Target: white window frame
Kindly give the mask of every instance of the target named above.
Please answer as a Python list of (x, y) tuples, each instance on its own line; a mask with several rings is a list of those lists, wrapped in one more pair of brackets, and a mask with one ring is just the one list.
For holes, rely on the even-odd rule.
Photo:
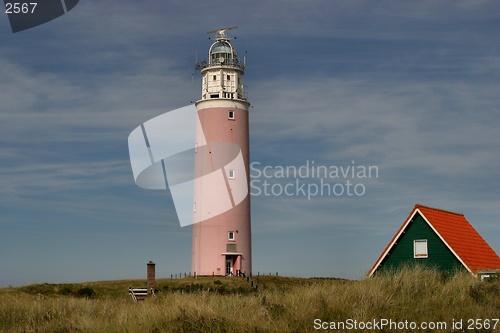
[(230, 241), (234, 241), (235, 239), (235, 232), (233, 231), (228, 231), (228, 240)]
[(228, 172), (228, 178), (231, 179), (235, 179), (235, 170), (233, 169), (229, 169)]
[[(414, 240), (414, 258), (428, 258), (428, 243), (427, 239), (416, 239), (418, 240)], [(426, 249), (422, 248), (425, 244), (425, 248)], [(420, 244), (418, 247), (417, 244)]]
[(233, 120), (235, 119), (235, 114), (234, 110), (228, 110), (228, 119)]

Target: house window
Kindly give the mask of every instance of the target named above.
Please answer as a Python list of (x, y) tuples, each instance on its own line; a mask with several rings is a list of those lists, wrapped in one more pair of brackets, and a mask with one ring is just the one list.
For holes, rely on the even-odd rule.
[(428, 256), (428, 250), (427, 241), (426, 239), (424, 240), (414, 240), (414, 258), (427, 258)]
[(228, 119), (233, 119), (231, 120), (235, 119), (235, 115), (233, 110), (229, 110), (231, 111), (228, 111)]
[(235, 171), (233, 169), (229, 169), (231, 170), (228, 170), (228, 178), (231, 179), (235, 179)]
[(228, 234), (228, 240), (233, 241), (235, 240), (235, 235), (234, 231), (229, 231)]

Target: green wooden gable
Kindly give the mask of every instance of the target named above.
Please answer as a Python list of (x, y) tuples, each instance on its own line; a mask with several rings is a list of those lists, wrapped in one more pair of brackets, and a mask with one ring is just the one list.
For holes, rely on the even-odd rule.
[[(385, 270), (398, 268), (405, 264), (412, 264), (427, 265), (434, 267), (444, 272), (449, 271), (466, 270), (466, 269), (419, 213), (417, 212), (402, 234), (382, 261), (378, 269), (381, 272)], [(414, 240), (427, 240), (427, 257), (419, 257), (415, 258), (414, 246), (415, 246)]]

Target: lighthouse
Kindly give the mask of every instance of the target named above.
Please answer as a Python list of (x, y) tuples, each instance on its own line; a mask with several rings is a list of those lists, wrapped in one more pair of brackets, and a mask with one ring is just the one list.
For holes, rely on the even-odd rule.
[(251, 229), (249, 179), (249, 105), (243, 87), (243, 77), (246, 63), (239, 58), (227, 32), (238, 27), (231, 27), (208, 32), (215, 35), (215, 40), (210, 46), (207, 59), (196, 64), (196, 69), (200, 71), (202, 79), (201, 90), (201, 98), (196, 103), (197, 118), (194, 155), (195, 165), (192, 237), (192, 272), (197, 275), (213, 275), (226, 276), (236, 275), (239, 271), (250, 275), (252, 270), (251, 247)]

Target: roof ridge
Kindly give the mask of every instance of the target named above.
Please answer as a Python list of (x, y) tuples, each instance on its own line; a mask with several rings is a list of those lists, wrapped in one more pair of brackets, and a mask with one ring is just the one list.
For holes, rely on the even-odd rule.
[(442, 212), (459, 216), (464, 216), (464, 214), (450, 211), (439, 208), (432, 207), (424, 205), (418, 204), (416, 204), (415, 207), (415, 209), (420, 208), (425, 208), (437, 211)]

